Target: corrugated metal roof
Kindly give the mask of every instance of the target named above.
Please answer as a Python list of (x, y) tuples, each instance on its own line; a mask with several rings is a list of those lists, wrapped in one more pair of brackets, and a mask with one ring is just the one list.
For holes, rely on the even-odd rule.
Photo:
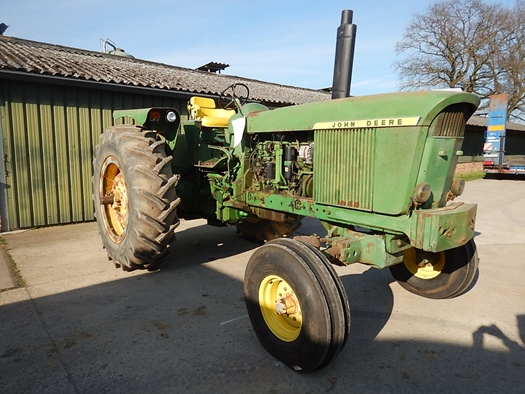
[(240, 82), (248, 85), (250, 90), (250, 99), (278, 105), (300, 104), (331, 99), (330, 94), (322, 91), (275, 84), (228, 75), (211, 73), (136, 59), (126, 58), (113, 55), (32, 41), (0, 35), (0, 70), (16, 71), (88, 81), (104, 82), (114, 84), (202, 94), (217, 95), (232, 83)]

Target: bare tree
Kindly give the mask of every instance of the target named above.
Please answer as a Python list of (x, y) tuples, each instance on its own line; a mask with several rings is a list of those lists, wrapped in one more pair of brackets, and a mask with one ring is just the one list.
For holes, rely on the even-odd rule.
[(495, 4), (486, 4), (481, 0), (453, 0), (432, 4), (425, 14), (416, 14), (406, 30), (402, 40), (396, 44), (397, 54), (407, 56), (394, 64), (400, 74), (400, 88), (405, 90), (449, 87), (450, 88), (460, 87), (465, 91), (475, 93), (484, 98), (496, 93), (509, 93), (508, 113), (512, 118), (524, 120), (525, 102), (525, 0), (517, 0), (513, 7), (508, 8)]
[(519, 120), (525, 123), (525, 0), (516, 1), (515, 5), (506, 16), (508, 24), (502, 37), (501, 48), (494, 60), (492, 66), (492, 70), (494, 77), (494, 93), (509, 93), (509, 99), (508, 112), (514, 120)]

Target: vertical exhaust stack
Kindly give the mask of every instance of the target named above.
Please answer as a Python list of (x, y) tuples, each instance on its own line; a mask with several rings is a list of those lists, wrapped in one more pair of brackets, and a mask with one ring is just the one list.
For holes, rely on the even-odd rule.
[(337, 36), (335, 58), (334, 73), (332, 91), (332, 99), (347, 97), (349, 97), (351, 81), (355, 42), (357, 26), (352, 23), (353, 11), (349, 10), (343, 10), (342, 13), (341, 24), (337, 30)]

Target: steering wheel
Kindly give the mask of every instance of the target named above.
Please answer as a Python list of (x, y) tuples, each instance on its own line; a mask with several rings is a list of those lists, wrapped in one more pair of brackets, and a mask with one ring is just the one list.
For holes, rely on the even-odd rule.
[(240, 109), (241, 106), (245, 104), (249, 96), (249, 89), (247, 85), (240, 83), (234, 83), (223, 90), (220, 94), (218, 101), (219, 107), (222, 109)]

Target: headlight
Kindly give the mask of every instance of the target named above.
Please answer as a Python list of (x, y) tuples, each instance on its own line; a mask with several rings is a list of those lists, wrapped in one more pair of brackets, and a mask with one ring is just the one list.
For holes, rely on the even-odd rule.
[(460, 196), (463, 192), (465, 188), (465, 183), (464, 179), (461, 179), (457, 178), (453, 180), (451, 187), (450, 192), (456, 196)]
[(171, 111), (169, 111), (166, 115), (166, 120), (171, 123), (176, 121), (177, 120), (177, 116), (175, 112)]
[(422, 204), (424, 203), (430, 198), (431, 194), (431, 188), (429, 184), (425, 183), (419, 183), (414, 189), (413, 194), (413, 198), (417, 203)]

